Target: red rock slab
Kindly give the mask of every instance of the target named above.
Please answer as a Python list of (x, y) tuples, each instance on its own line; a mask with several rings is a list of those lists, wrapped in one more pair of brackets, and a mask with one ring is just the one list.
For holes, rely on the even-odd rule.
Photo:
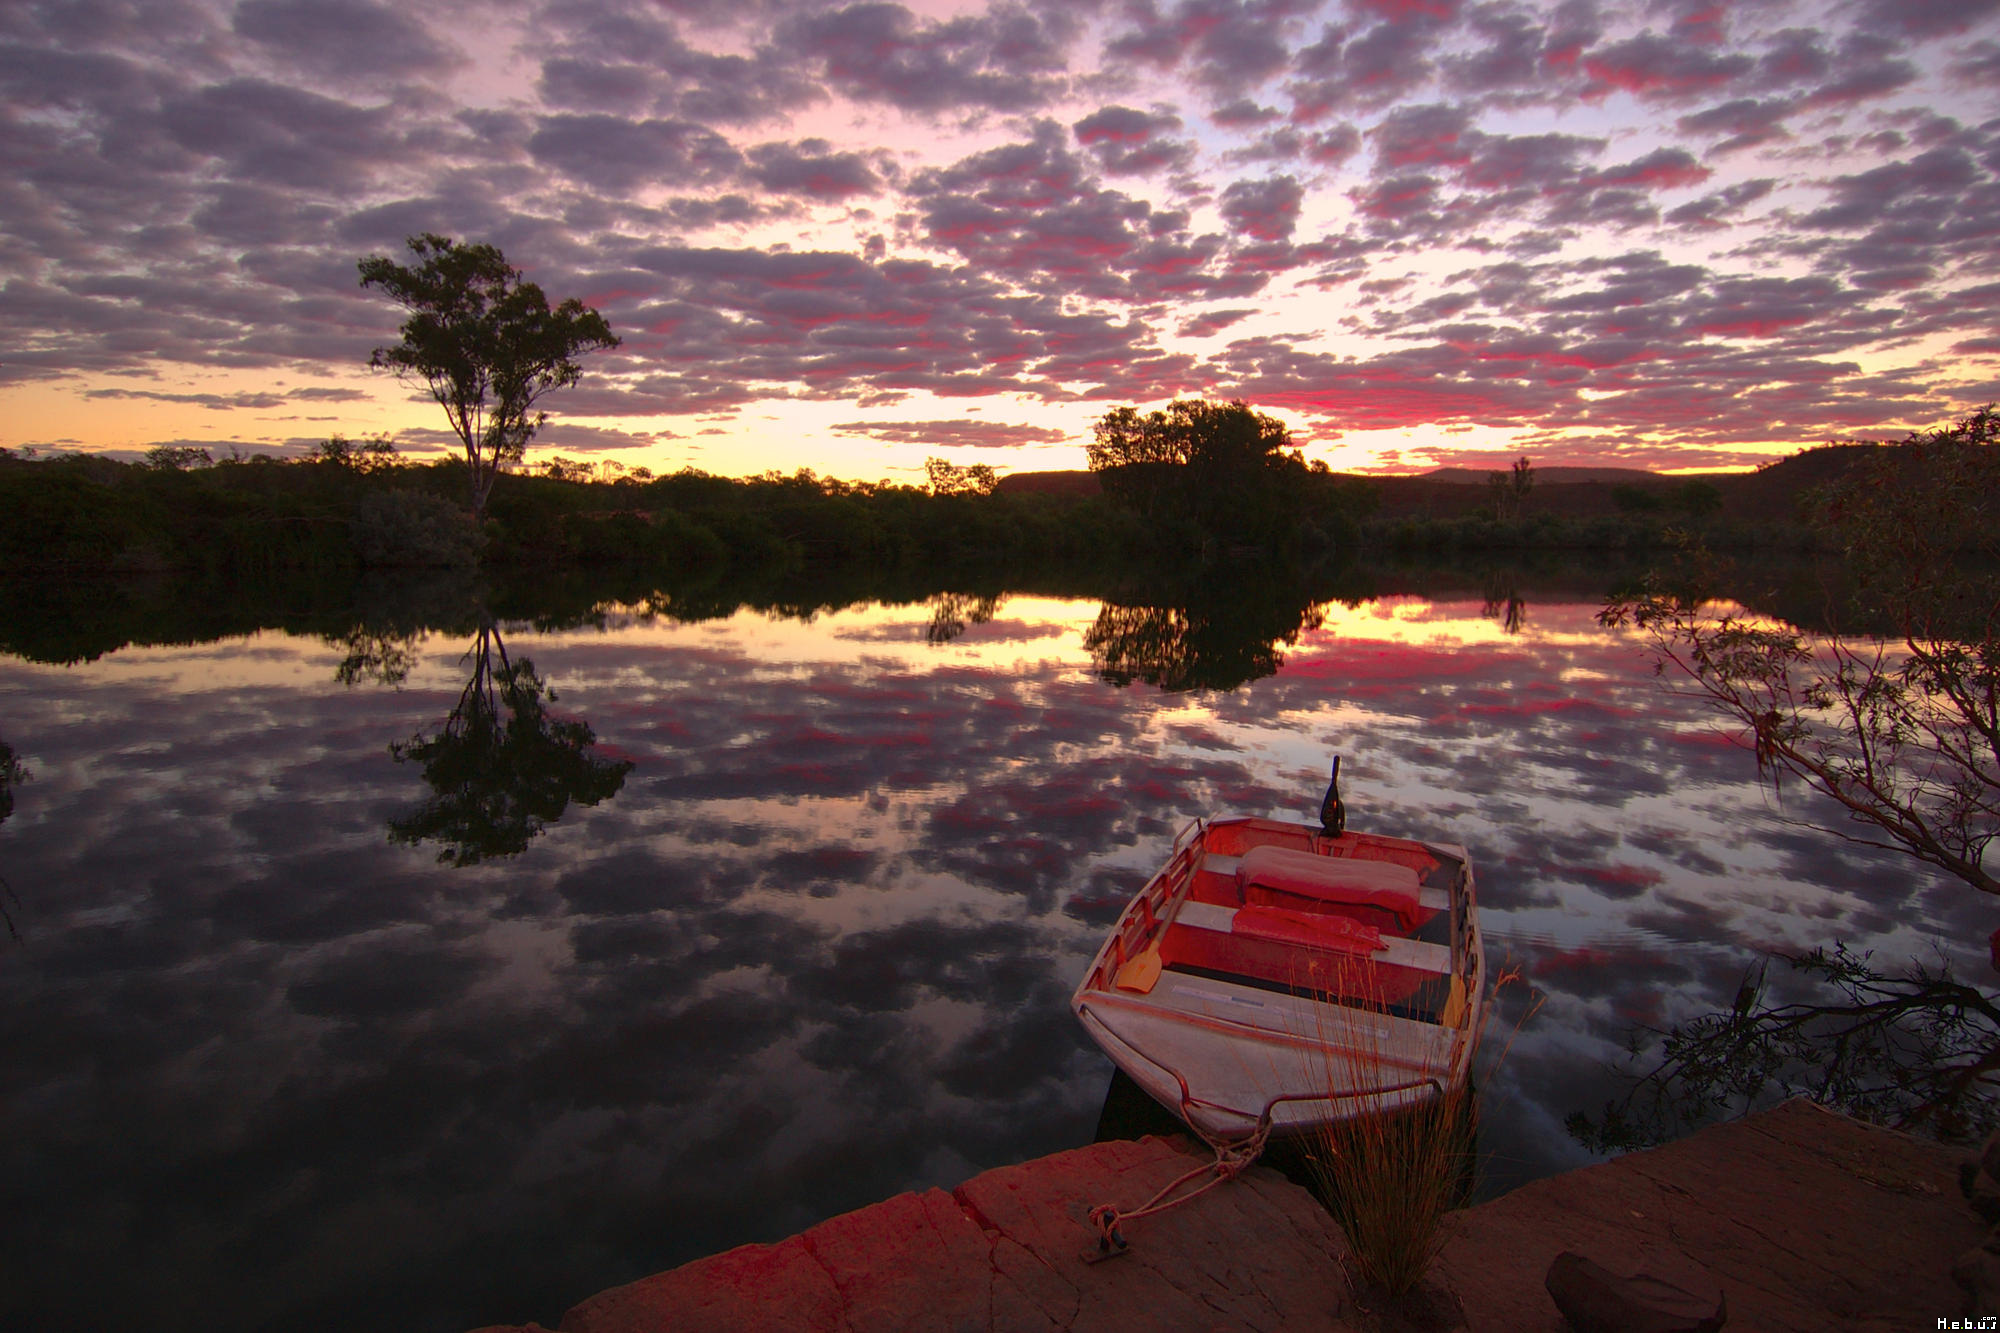
[(1730, 1330), (1806, 1331), (1934, 1328), (1938, 1319), (1968, 1313), (1949, 1269), (1956, 1258), (1979, 1242), (1984, 1228), (1956, 1191), (1955, 1166), (1963, 1151), (1858, 1122), (1801, 1099), (1742, 1120), (1711, 1127), (1673, 1144), (1537, 1181), (1458, 1216), (1439, 1261), (1444, 1281), (1456, 1293), (1472, 1330), (1555, 1333), (1566, 1327), (1543, 1283), (1551, 1263), (1562, 1250), (1576, 1250), (1613, 1269), (1652, 1250), (1673, 1250), (1706, 1268), (1724, 1289)]
[[(834, 1218), (782, 1243), (741, 1247), (595, 1296), (568, 1312), (560, 1333), (631, 1333), (673, 1330), (1091, 1330), (1341, 1330), (1395, 1326), (1392, 1312), (1360, 1310), (1344, 1285), (1338, 1229), (1308, 1193), (1259, 1167), (1179, 1208), (1126, 1224), (1129, 1254), (1090, 1266), (1079, 1257), (1095, 1240), (1086, 1215), (1099, 1202), (1130, 1209), (1207, 1156), (1179, 1138), (1102, 1143), (982, 1174), (949, 1194), (933, 1188)], [(1878, 1333), (1928, 1327), (1968, 1311), (1950, 1268), (1982, 1239), (1985, 1228), (1956, 1192), (1957, 1150), (1860, 1123), (1800, 1100), (1670, 1145), (1530, 1184), (1455, 1217), (1432, 1284), (1446, 1296), (1443, 1322), (1483, 1333), (1557, 1333), (1565, 1326), (1543, 1282), (1557, 1253), (1572, 1249), (1614, 1270), (1642, 1257), (1678, 1256), (1705, 1269), (1725, 1292), (1730, 1330)]]
[(560, 1333), (653, 1333), (664, 1330), (836, 1330), (871, 1333), (905, 1330), (1327, 1330), (1343, 1300), (1337, 1230), (1310, 1194), (1259, 1167), (1183, 1206), (1126, 1224), (1127, 1255), (1090, 1265), (1080, 1256), (1096, 1242), (1087, 1212), (1100, 1202), (1134, 1208), (1180, 1174), (1209, 1159), (1180, 1140), (1149, 1137), (1136, 1142), (1105, 1142), (985, 1173), (955, 1190), (910, 1193), (834, 1218), (778, 1244), (745, 1246), (597, 1295), (567, 1312)]

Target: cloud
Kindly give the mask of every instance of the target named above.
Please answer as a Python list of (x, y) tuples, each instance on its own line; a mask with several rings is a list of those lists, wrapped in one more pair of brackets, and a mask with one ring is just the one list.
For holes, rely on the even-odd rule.
[(1677, 119), (1677, 128), (1685, 134), (1707, 136), (1720, 133), (1726, 136), (1707, 151), (1712, 155), (1754, 147), (1789, 137), (1783, 122), (1799, 109), (1798, 102), (1787, 99), (1768, 99), (1738, 98)]
[[(362, 0), (164, 0), (151, 8), (15, 6), (0, 19), (0, 76), (14, 165), (0, 187), (0, 279), (13, 320), (0, 334), (0, 377), (100, 391), (138, 386), (196, 407), (196, 367), (301, 375), (360, 365), (392, 329), (380, 301), (354, 288), (353, 261), (427, 229), (495, 242), (549, 290), (598, 303), (629, 342), (551, 408), (677, 417), (780, 401), (813, 419), (812, 440), (865, 403), (971, 397), (1078, 405), (1221, 391), (1239, 372), (1217, 349), (1182, 344), (1224, 331), (1208, 310), (1269, 309), (1295, 352), (1361, 367), (1420, 352), (1440, 368), (1478, 324), (1495, 347), (1545, 349), (1503, 363), (1575, 389), (1535, 431), (1595, 431), (1677, 391), (1726, 399), (1737, 450), (1771, 447), (1876, 405), (1940, 420), (1984, 378), (1921, 349), (1979, 343), (1983, 306), (1964, 298), (1991, 271), (2000, 159), (1981, 72), (2000, 59), (2000, 11), (1988, 5), (1613, 6), (1577, 1), (1349, 4), (1321, 12), (1288, 0), (1161, 0), (1067, 8), (1002, 0), (943, 11), (899, 4), (556, 0), (533, 13), (485, 9), (478, 34), (452, 16)], [(1628, 345), (1704, 327), (1648, 303), (1582, 328), (1564, 301), (1595, 260), (1707, 240), (1729, 248), (1702, 261), (1718, 279), (1780, 271), (1829, 278), (1817, 316), (1766, 334), (1767, 397), (1744, 394), (1755, 368), (1704, 345), (1660, 349), (1639, 375)], [(1500, 271), (1519, 260), (1548, 299), (1485, 307), (1471, 288), (1415, 279), (1419, 269)], [(1401, 384), (1404, 421), (1435, 391), (1440, 426), (1463, 425), (1467, 386), (1430, 374)], [(76, 398), (79, 437), (113, 430), (110, 393)], [(1673, 410), (1655, 434), (1705, 451), (1726, 447)], [(663, 462), (696, 437), (632, 426)], [(386, 380), (362, 413), (403, 411)]]
[(898, 3), (856, 3), (819, 14), (796, 17), (780, 25), (777, 42), (815, 61), (829, 85), (844, 95), (934, 114), (961, 108), (1020, 113), (1043, 105), (1062, 92), (1067, 21), (1004, 4), (988, 13), (936, 22), (922, 21)]
[(1224, 190), (1219, 203), (1219, 210), (1232, 229), (1255, 240), (1267, 242), (1281, 241), (1289, 237), (1295, 229), (1304, 192), (1299, 183), (1290, 176), (1278, 176), (1256, 181), (1236, 181)]
[(749, 150), (746, 174), (758, 185), (772, 192), (798, 194), (824, 200), (835, 200), (877, 192), (882, 182), (864, 154), (853, 152), (834, 152), (826, 139), (808, 139), (795, 144), (763, 144)]
[(1720, 53), (1687, 36), (1671, 37), (1648, 31), (1631, 38), (1590, 48), (1579, 59), (1589, 81), (1584, 90), (1585, 98), (1600, 97), (1619, 90), (1647, 100), (1680, 101), (1740, 80), (1756, 66), (1754, 58), (1744, 53)]
[(1228, 308), (1198, 313), (1184, 322), (1177, 331), (1184, 337), (1210, 337), (1219, 333), (1257, 312), (1250, 308)]
[(1091, 152), (1101, 170), (1114, 175), (1140, 175), (1183, 169), (1192, 163), (1195, 151), (1188, 143), (1165, 136), (1184, 127), (1179, 117), (1169, 112), (1149, 113), (1122, 106), (1108, 106), (1072, 124), (1077, 141)]
[(1290, 54), (1283, 38), (1282, 23), (1290, 6), (1279, 0), (1184, 0), (1165, 11), (1149, 0), (1127, 9), (1129, 27), (1106, 44), (1104, 55), (1113, 66), (1136, 61), (1165, 72), (1187, 64), (1196, 82), (1218, 93), (1235, 92), (1255, 86), (1285, 68)]
[(232, 29), (272, 56), (317, 77), (335, 82), (374, 85), (415, 76), (441, 76), (466, 64), (463, 54), (404, 12), (364, 0), (245, 0), (234, 9)]
[(1023, 445), (1053, 443), (1069, 438), (1067, 433), (1056, 429), (973, 419), (938, 421), (868, 422), (860, 421), (835, 424), (831, 429), (848, 434), (862, 435), (883, 440), (943, 447), (1010, 448)]
[(701, 125), (683, 121), (652, 119), (633, 121), (605, 114), (561, 114), (543, 117), (527, 145), (531, 156), (581, 184), (614, 191), (714, 182), (731, 176), (738, 168), (742, 157), (728, 140)]

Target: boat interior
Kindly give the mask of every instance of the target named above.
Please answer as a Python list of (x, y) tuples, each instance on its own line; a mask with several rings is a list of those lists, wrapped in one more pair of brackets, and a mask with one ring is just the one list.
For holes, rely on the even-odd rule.
[(1154, 886), (1158, 901), (1143, 905), (1116, 954), (1113, 984), (1126, 993), (1152, 991), (1161, 970), (1435, 1023), (1456, 1024), (1466, 1001), (1465, 984), (1454, 985), (1454, 938), (1462, 927), (1464, 863), (1413, 841), (1349, 832), (1330, 838), (1305, 826), (1258, 819), (1234, 819), (1207, 824), (1180, 851)]

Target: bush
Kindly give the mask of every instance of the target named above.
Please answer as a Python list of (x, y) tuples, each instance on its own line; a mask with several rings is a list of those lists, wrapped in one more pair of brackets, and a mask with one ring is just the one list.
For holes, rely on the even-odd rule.
[(374, 567), (411, 567), (466, 568), (476, 563), (479, 549), (478, 533), (460, 506), (436, 496), (400, 488), (365, 495), (356, 508), (350, 536), (357, 556), (364, 565)]

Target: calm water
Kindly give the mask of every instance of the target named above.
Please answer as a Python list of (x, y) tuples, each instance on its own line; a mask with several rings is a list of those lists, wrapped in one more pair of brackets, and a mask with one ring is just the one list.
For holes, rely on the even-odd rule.
[[(1715, 722), (1662, 685), (1636, 642), (1595, 625), (1595, 602), (1500, 608), (1477, 597), (1390, 597), (1323, 608), (1294, 643), (1219, 650), (1175, 619), (1021, 595), (990, 605), (876, 605), (792, 619), (746, 612), (696, 623), (612, 608), (599, 626), (540, 633), (527, 624), (343, 642), (271, 631), (170, 647), (127, 647), (72, 666), (0, 658), (0, 735), (28, 770), (0, 839), (19, 942), (0, 951), (0, 1326), (48, 1328), (465, 1328), (492, 1320), (547, 1322), (591, 1292), (732, 1244), (775, 1238), (883, 1196), (1090, 1141), (1111, 1071), (1069, 1016), (1066, 999), (1103, 929), (1189, 817), (1218, 810), (1308, 817), (1336, 751), (1354, 827), (1462, 841), (1475, 853), (1491, 956), (1519, 963), (1546, 1002), (1486, 1084), (1489, 1190), (1587, 1161), (1560, 1122), (1606, 1100), (1626, 1032), (1727, 1004), (1757, 951), (1852, 941), (1899, 960), (1941, 945), (1970, 972), (1986, 928), (1968, 892), (1784, 822), (1827, 812), (1794, 796), (1777, 808)], [(532, 666), (556, 697), (497, 714), (506, 780), (464, 771), (468, 680), (504, 656)], [(1278, 667), (1233, 689), (1169, 692), (1145, 681), (1239, 678)]]

